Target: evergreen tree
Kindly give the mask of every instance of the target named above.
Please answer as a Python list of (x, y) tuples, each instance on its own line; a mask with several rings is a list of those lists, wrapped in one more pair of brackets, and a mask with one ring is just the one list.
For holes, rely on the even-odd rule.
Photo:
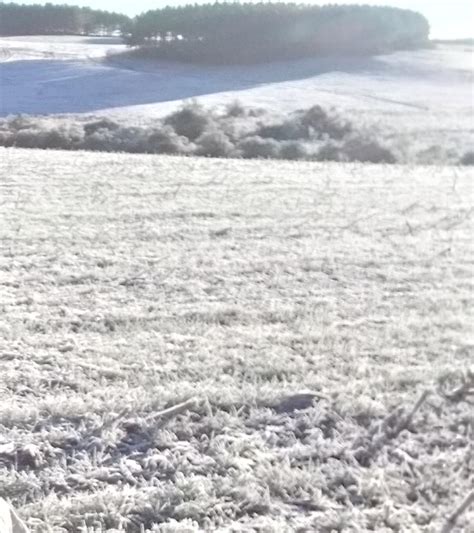
[(394, 8), (352, 5), (340, 6), (314, 6), (298, 4), (274, 3), (216, 3), (212, 4), (171, 7), (147, 12), (135, 18), (128, 31), (127, 38), (129, 44), (146, 48), (146, 52), (157, 57), (208, 62), (248, 62), (295, 58), (335, 53), (354, 54), (371, 54), (424, 45), (428, 42), (429, 24), (423, 16), (413, 11)]
[(124, 15), (74, 6), (62, 5), (54, 5), (50, 3), (43, 5), (22, 5), (11, 3), (0, 3), (0, 35), (13, 35), (86, 34), (101, 31), (105, 33), (111, 33), (115, 31), (121, 31), (126, 24), (130, 23), (130, 19)]

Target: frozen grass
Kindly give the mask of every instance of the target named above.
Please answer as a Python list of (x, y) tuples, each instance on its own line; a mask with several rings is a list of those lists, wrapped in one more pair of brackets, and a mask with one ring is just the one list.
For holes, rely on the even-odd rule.
[[(421, 405), (409, 422), (406, 417), (424, 390), (433, 389), (441, 375), (465, 371), (472, 358), (472, 181), (469, 169), (222, 160), (8, 149), (1, 150), (0, 273), (2, 315), (0, 319), (0, 496), (12, 501), (33, 531), (225, 532), (437, 532), (467, 495), (472, 479), (472, 410), (466, 389), (447, 400), (435, 391)], [(473, 509), (467, 509), (452, 532), (467, 532), (474, 521)], [(191, 398), (197, 399), (171, 413), (164, 410)], [(449, 390), (459, 389), (457, 382), (444, 383)], [(304, 389), (315, 395), (290, 396)]]

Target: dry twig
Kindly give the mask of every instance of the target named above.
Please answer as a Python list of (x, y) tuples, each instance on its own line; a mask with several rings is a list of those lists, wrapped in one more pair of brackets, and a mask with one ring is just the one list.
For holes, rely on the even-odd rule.
[(454, 527), (461, 516), (474, 502), (474, 489), (466, 497), (462, 502), (448, 518), (441, 531), (441, 533), (447, 533), (451, 532)]
[(153, 421), (159, 419), (165, 419), (170, 418), (177, 415), (189, 410), (195, 407), (198, 402), (198, 398), (191, 398), (181, 403), (160, 411), (152, 414), (147, 417), (146, 421)]
[(359, 463), (367, 463), (372, 461), (376, 453), (383, 449), (388, 442), (396, 438), (405, 429), (409, 428), (415, 415), (421, 407), (431, 392), (430, 390), (425, 390), (415, 404), (412, 410), (393, 427), (391, 422), (398, 419), (398, 411), (394, 412), (385, 418), (380, 431), (376, 434), (373, 433), (368, 435), (365, 440), (356, 439), (353, 443), (352, 447), (354, 451), (355, 456)]
[(402, 431), (410, 426), (414, 417), (417, 412), (421, 407), (430, 394), (431, 391), (425, 390), (420, 397), (408, 415), (402, 419), (395, 429), (390, 438), (396, 438)]

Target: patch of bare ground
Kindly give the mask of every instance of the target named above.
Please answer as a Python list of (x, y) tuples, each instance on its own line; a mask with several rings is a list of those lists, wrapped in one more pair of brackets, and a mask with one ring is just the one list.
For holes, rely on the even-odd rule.
[(235, 532), (471, 532), (474, 516), (469, 500), (473, 474), (472, 319), (473, 246), (472, 241), (472, 174), (469, 169), (247, 161), (14, 150), (0, 150), (0, 496), (10, 501), (33, 532), (153, 531), (160, 532), (224, 531)]

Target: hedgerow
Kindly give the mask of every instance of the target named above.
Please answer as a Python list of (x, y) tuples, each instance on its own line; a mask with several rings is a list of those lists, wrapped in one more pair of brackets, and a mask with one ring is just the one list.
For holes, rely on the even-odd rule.
[(293, 112), (283, 119), (269, 112), (246, 107), (236, 102), (220, 111), (206, 108), (195, 102), (191, 102), (165, 117), (144, 125), (131, 125), (107, 118), (94, 118), (81, 122), (71, 122), (66, 119), (50, 119), (27, 116), (17, 116), (0, 120), (0, 146), (9, 147), (159, 154), (221, 158), (274, 159), (348, 162), (356, 161), (381, 164), (446, 162), (473, 165), (472, 151), (440, 162), (434, 155), (431, 161), (427, 154), (440, 152), (434, 147), (424, 149), (413, 155), (413, 149), (403, 148), (393, 134), (384, 137), (377, 131), (371, 131), (362, 124), (358, 127), (353, 123), (343, 119), (335, 110), (326, 110), (319, 106)]

